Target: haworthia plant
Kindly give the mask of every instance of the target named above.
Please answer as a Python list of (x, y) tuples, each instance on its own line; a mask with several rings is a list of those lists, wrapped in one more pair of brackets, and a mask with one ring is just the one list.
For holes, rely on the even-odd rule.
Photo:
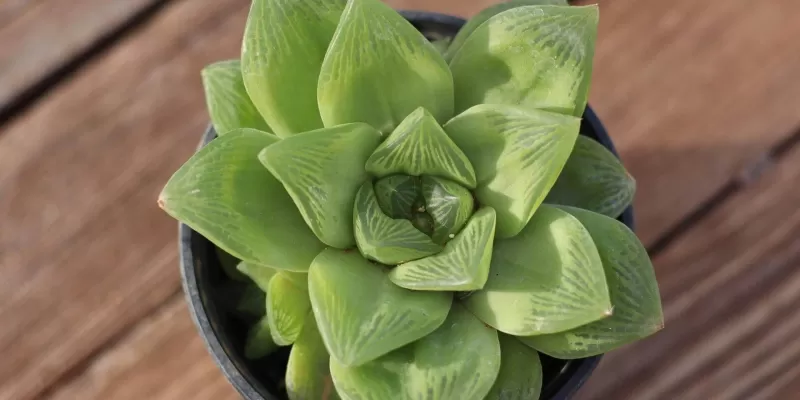
[(210, 117), (219, 136), (189, 159), (165, 185), (158, 202), (165, 211), (214, 243), (227, 280), (223, 292), (208, 298), (249, 326), (242, 357), (263, 358), (280, 346), (292, 346), (284, 379), (289, 399), (538, 399), (545, 383), (539, 353), (566, 360), (597, 355), (651, 335), (663, 327), (663, 314), (652, 265), (636, 235), (616, 219), (632, 202), (636, 184), (616, 157), (596, 140), (578, 135), (590, 81), (598, 16), (597, 6), (570, 7), (564, 0), (514, 0), (489, 7), (469, 21), (455, 37), (438, 38), (434, 46), (402, 16), (378, 0), (253, 0), (243, 39), (241, 60), (221, 61), (204, 68), (202, 75)]

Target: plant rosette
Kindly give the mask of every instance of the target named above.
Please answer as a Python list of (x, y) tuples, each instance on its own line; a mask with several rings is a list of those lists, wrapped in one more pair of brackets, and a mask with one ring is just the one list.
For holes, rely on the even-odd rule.
[(291, 346), (284, 381), (289, 399), (538, 399), (543, 379), (539, 353), (564, 360), (592, 357), (646, 337), (664, 327), (660, 299), (652, 265), (636, 235), (616, 218), (632, 203), (636, 183), (609, 149), (578, 133), (589, 89), (598, 18), (597, 6), (572, 7), (559, 0), (513, 1), (488, 8), (469, 21), (452, 40), (431, 43), (401, 15), (378, 0), (254, 0), (247, 21), (240, 60), (221, 61), (204, 68), (202, 75), (210, 116), (218, 137), (191, 157), (169, 180), (158, 199), (163, 210), (218, 246), (225, 272), (241, 285), (214, 298), (252, 324), (244, 348), (246, 358), (263, 358), (281, 346)]

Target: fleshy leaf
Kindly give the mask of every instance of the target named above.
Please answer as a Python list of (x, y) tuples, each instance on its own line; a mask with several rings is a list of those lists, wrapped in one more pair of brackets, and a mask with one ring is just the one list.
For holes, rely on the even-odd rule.
[(642, 339), (653, 334), (663, 328), (663, 315), (658, 287), (652, 265), (645, 249), (632, 231), (619, 221), (593, 212), (570, 207), (560, 207), (574, 216), (584, 225), (596, 243), (605, 271), (610, 290), (611, 300), (614, 307), (612, 316), (608, 318), (564, 332), (532, 337), (520, 338), (525, 343), (543, 353), (562, 359), (571, 359), (588, 357), (607, 352), (629, 343)]
[(461, 48), (469, 36), (482, 24), (492, 17), (504, 11), (521, 6), (538, 5), (568, 5), (567, 0), (512, 0), (492, 5), (484, 9), (469, 19), (465, 25), (461, 28), (444, 53), (444, 57), (447, 62), (451, 61), (453, 57)]
[(303, 330), (292, 347), (287, 366), (285, 379), (287, 392), (289, 400), (309, 400), (314, 399), (331, 400), (340, 399), (334, 387), (329, 368), (329, 355), (320, 334), (312, 313), (309, 313), (303, 325)]
[(245, 319), (260, 318), (266, 314), (266, 301), (265, 292), (260, 289), (257, 285), (248, 283), (244, 285), (244, 287), (237, 285), (231, 288), (231, 294), (239, 295), (235, 305), (235, 313)]
[(236, 268), (240, 262), (237, 258), (229, 254), (223, 250), (215, 246), (215, 251), (218, 260), (223, 271), (227, 277), (234, 281), (243, 282), (247, 282), (248, 278), (241, 272)]
[(245, 262), (240, 262), (236, 268), (240, 273), (246, 276), (260, 288), (263, 292), (268, 293), (269, 283), (272, 278), (277, 272), (276, 270), (268, 267)]
[(205, 67), (201, 73), (209, 114), (217, 135), (223, 135), (232, 130), (240, 128), (251, 128), (266, 131), (271, 130), (251, 101), (246, 91), (242, 77), (240, 60), (229, 60), (214, 63)]
[(419, 199), (421, 192), (420, 177), (398, 174), (400, 175), (391, 175), (377, 180), (374, 185), (375, 194), (382, 211), (388, 216), (392, 218), (396, 218), (411, 219), (413, 215), (413, 209), (415, 202)]
[(281, 181), (299, 209), (305, 221), (320, 240), (331, 247), (342, 248), (352, 247), (355, 243), (353, 232), (353, 204), (356, 192), (368, 177), (363, 165), (381, 140), (380, 134), (368, 125), (360, 123), (354, 123), (330, 128), (325, 128), (288, 137), (264, 149), (259, 155), (259, 159), (276, 178)]
[(255, 106), (277, 135), (282, 137), (323, 127), (317, 104), (317, 83), (324, 57), (345, 5), (345, 0), (253, 0), (245, 29), (242, 47), (242, 74), (247, 91)]
[(451, 306), (452, 297), (450, 293), (410, 291), (399, 287), (390, 282), (386, 268), (371, 263), (355, 252), (342, 251), (328, 248), (314, 260), (309, 271), (309, 284), (312, 306), (320, 332), (332, 358), (344, 365), (355, 366), (366, 363), (431, 333), (443, 323)]
[(252, 360), (261, 358), (270, 354), (279, 347), (273, 341), (268, 321), (268, 317), (265, 314), (261, 319), (251, 326), (248, 332), (245, 342), (244, 354), (246, 358)]
[(490, 392), (484, 400), (535, 400), (539, 399), (543, 381), (543, 374), (541, 362), (538, 353), (512, 336), (500, 333), (499, 337), (502, 363), (498, 376)]
[(437, 253), (442, 250), (442, 246), (435, 243), (426, 235), (413, 226), (409, 220), (401, 219), (392, 219), (383, 213), (375, 195), (371, 181), (362, 185), (357, 194), (354, 207), (354, 222), (356, 243), (360, 252), (367, 258), (384, 264), (391, 265), (417, 259)]
[(437, 243), (445, 243), (458, 233), (472, 214), (474, 207), (474, 201), (471, 193), (463, 187), (454, 182), (431, 176), (423, 176), (421, 179), (423, 196), (425, 200), (426, 212), (433, 218), (433, 232), (432, 239)]
[(307, 273), (278, 272), (270, 281), (267, 293), (267, 314), (273, 339), (276, 344), (284, 346), (294, 343), (301, 331), (306, 317), (311, 308), (307, 283)]
[(414, 176), (431, 175), (448, 179), (459, 183), (470, 188), (474, 188), (476, 183), (475, 173), (470, 162), (464, 154), (441, 128), (432, 115), (422, 108), (418, 108), (405, 119), (374, 152), (367, 161), (366, 170), (374, 175), (381, 177), (400, 173)]
[(520, 235), (513, 238), (495, 241), (489, 277), (483, 290), (477, 291), (465, 299), (465, 305), (480, 319), (502, 332), (519, 336), (551, 333), (565, 331), (610, 316), (612, 307), (601, 260), (591, 236), (576, 218), (564, 211), (552, 206), (542, 205)]
[(345, 399), (395, 399), (440, 400), (446, 399), (481, 400), (488, 393), (501, 367), (501, 355), (497, 332), (483, 324), (460, 305), (454, 304), (445, 322), (435, 331), (422, 339), (369, 363), (355, 367), (347, 367), (331, 358), (331, 372), (336, 388)]
[(478, 185), (474, 194), (480, 204), (493, 207), (497, 213), (497, 237), (502, 238), (512, 237), (520, 232), (542, 202), (553, 185), (572, 151), (580, 126), (580, 120), (574, 117), (537, 110), (528, 110), (513, 106), (497, 105), (478, 105), (447, 122), (444, 128), (448, 134), (469, 159), (475, 169)]
[(275, 136), (253, 129), (239, 129), (217, 138), (197, 152), (172, 176), (159, 196), (159, 204), (169, 215), (186, 224), (225, 251), (241, 260), (278, 269), (297, 271), (306, 271), (312, 260), (324, 247), (305, 223), (293, 202), (281, 183), (271, 175), (259, 162), (257, 156), (260, 151), (278, 140)]
[(487, 280), (491, 260), (495, 226), (495, 211), (489, 207), (485, 207), (474, 214), (462, 231), (446, 244), (444, 249), (441, 253), (399, 265), (392, 270), (389, 275), (392, 282), (402, 287), (417, 290), (430, 290), (463, 291), (475, 290), (483, 288)]
[(628, 173), (618, 158), (601, 144), (587, 137), (579, 136), (572, 152), (560, 175), (544, 201), (548, 203), (571, 206), (596, 212), (614, 218), (618, 217), (633, 201), (636, 185), (635, 180)]
[(349, 0), (323, 63), (320, 76), (317, 95), (320, 112), (325, 126), (332, 126), (352, 122), (366, 122), (385, 134), (392, 131), (406, 116), (419, 107), (425, 107), (438, 121), (445, 121), (453, 115), (453, 81), (449, 68), (436, 49), (423, 35), (398, 13), (379, 0)]
[(457, 113), (479, 104), (502, 104), (549, 110), (580, 117), (585, 109), (591, 76), (598, 19), (597, 5), (578, 7), (554, 6), (523, 6), (502, 12), (490, 18), (472, 32), (450, 62), (455, 84), (455, 108)]

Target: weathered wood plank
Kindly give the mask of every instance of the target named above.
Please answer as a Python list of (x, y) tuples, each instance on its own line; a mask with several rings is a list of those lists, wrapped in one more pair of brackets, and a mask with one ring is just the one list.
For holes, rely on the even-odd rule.
[(794, 39), (800, 35), (800, 25), (795, 22), (800, 12), (800, 1), (778, 0), (753, 6), (750, 0), (732, 0), (709, 2), (689, 0), (667, 1), (600, 0), (600, 27), (590, 101), (608, 128), (628, 168), (637, 179), (638, 191), (636, 202), (638, 235), (650, 245), (664, 232), (709, 198), (745, 166), (760, 159), (766, 150), (785, 137), (800, 121), (796, 100), (800, 97), (800, 52), (777, 50), (797, 47)]
[(118, 1), (96, 0), (73, 0), (69, 1), (47, 0), (39, 1), (3, 1), (0, 5), (0, 109), (6, 107), (19, 92), (31, 86), (65, 63), (77, 54), (85, 50), (96, 40), (114, 29), (136, 13), (160, 0), (132, 0)]
[(179, 276), (176, 260), (176, 224), (155, 206), (156, 195), (170, 174), (191, 154), (208, 121), (198, 72), (208, 62), (238, 55), (242, 28), (249, 2), (193, 1), (175, 3), (143, 30), (82, 71), (79, 76), (59, 88), (27, 116), (17, 120), (0, 135), (0, 214), (4, 229), (0, 233), (0, 319), (6, 322), (0, 333), (0, 348), (4, 361), (0, 365), (0, 398), (20, 400), (32, 398), (89, 356), (178, 291)]
[(770, 393), (787, 392), (783, 386), (793, 383), (797, 391), (797, 365), (800, 360), (800, 316), (796, 311), (800, 298), (800, 197), (800, 147), (796, 147), (757, 182), (718, 207), (704, 220), (655, 260), (664, 302), (666, 329), (654, 337), (608, 355), (587, 388), (584, 399), (721, 399), (781, 399), (794, 397), (771, 397)]

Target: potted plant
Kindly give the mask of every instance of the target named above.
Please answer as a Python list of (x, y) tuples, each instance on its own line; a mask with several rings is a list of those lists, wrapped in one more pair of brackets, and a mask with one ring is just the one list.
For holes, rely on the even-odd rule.
[(184, 285), (195, 321), (219, 366), (246, 399), (393, 399), (567, 399), (583, 383), (603, 353), (650, 335), (664, 327), (660, 299), (651, 262), (632, 230), (631, 203), (635, 187), (594, 114), (586, 106), (598, 17), (597, 6), (571, 7), (558, 0), (515, 1), (491, 7), (467, 22), (436, 14), (398, 13), (378, 0), (254, 0), (245, 31), (241, 59), (210, 64), (202, 73), (213, 128), (205, 135), (201, 149), (172, 176), (159, 197), (159, 206), (180, 222)]

